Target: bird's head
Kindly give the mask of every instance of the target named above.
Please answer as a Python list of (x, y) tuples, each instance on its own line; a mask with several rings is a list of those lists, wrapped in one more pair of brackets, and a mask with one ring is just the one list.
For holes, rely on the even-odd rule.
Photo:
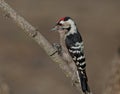
[(60, 33), (61, 34), (65, 33), (64, 34), (66, 35), (76, 33), (77, 31), (76, 25), (72, 18), (68, 17), (65, 17), (61, 18), (61, 19), (57, 21), (56, 25), (53, 27), (51, 31), (56, 31)]

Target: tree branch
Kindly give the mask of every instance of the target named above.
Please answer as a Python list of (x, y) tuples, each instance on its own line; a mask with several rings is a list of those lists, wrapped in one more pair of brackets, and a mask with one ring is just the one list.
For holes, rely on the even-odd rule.
[[(69, 77), (75, 82), (77, 78), (77, 75), (75, 76), (76, 78), (72, 79), (72, 77), (74, 74), (74, 73), (70, 68), (67, 63), (63, 61), (59, 55), (57, 53), (51, 56), (51, 54), (52, 54), (56, 51), (52, 46), (39, 31), (28, 22), (22, 17), (14, 10), (11, 8), (12, 7), (8, 5), (4, 0), (0, 0), (0, 6), (1, 10), (5, 12), (5, 16), (7, 16), (7, 17), (12, 19), (18, 26), (24, 30), (24, 32), (28, 34), (29, 36), (30, 37), (37, 42), (42, 49), (44, 49), (44, 50), (47, 54), (52, 60), (54, 62), (58, 64), (59, 64), (59, 66), (63, 71), (67, 77)], [(81, 94), (83, 93), (81, 89), (80, 83), (74, 83), (75, 87), (80, 91), (80, 94)]]

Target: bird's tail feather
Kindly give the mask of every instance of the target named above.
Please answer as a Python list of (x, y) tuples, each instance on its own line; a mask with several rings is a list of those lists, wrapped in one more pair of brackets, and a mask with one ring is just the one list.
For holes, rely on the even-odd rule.
[(82, 91), (86, 94), (88, 93), (86, 92), (90, 93), (90, 89), (88, 85), (88, 81), (87, 76), (85, 71), (83, 71), (81, 72), (80, 70), (79, 74), (81, 83)]

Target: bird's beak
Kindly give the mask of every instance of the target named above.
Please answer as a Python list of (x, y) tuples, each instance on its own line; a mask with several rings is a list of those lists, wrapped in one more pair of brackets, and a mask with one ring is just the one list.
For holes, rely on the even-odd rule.
[(62, 27), (58, 25), (56, 25), (50, 30), (53, 31), (57, 31), (62, 30)]
[(57, 31), (58, 29), (57, 25), (53, 27), (50, 31)]

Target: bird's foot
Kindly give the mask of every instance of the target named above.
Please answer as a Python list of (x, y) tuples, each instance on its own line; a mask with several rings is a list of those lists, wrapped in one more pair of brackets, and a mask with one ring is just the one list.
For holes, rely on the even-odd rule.
[(53, 43), (52, 45), (55, 50), (56, 48), (56, 51), (60, 56), (62, 52), (62, 48), (60, 44), (58, 43)]

